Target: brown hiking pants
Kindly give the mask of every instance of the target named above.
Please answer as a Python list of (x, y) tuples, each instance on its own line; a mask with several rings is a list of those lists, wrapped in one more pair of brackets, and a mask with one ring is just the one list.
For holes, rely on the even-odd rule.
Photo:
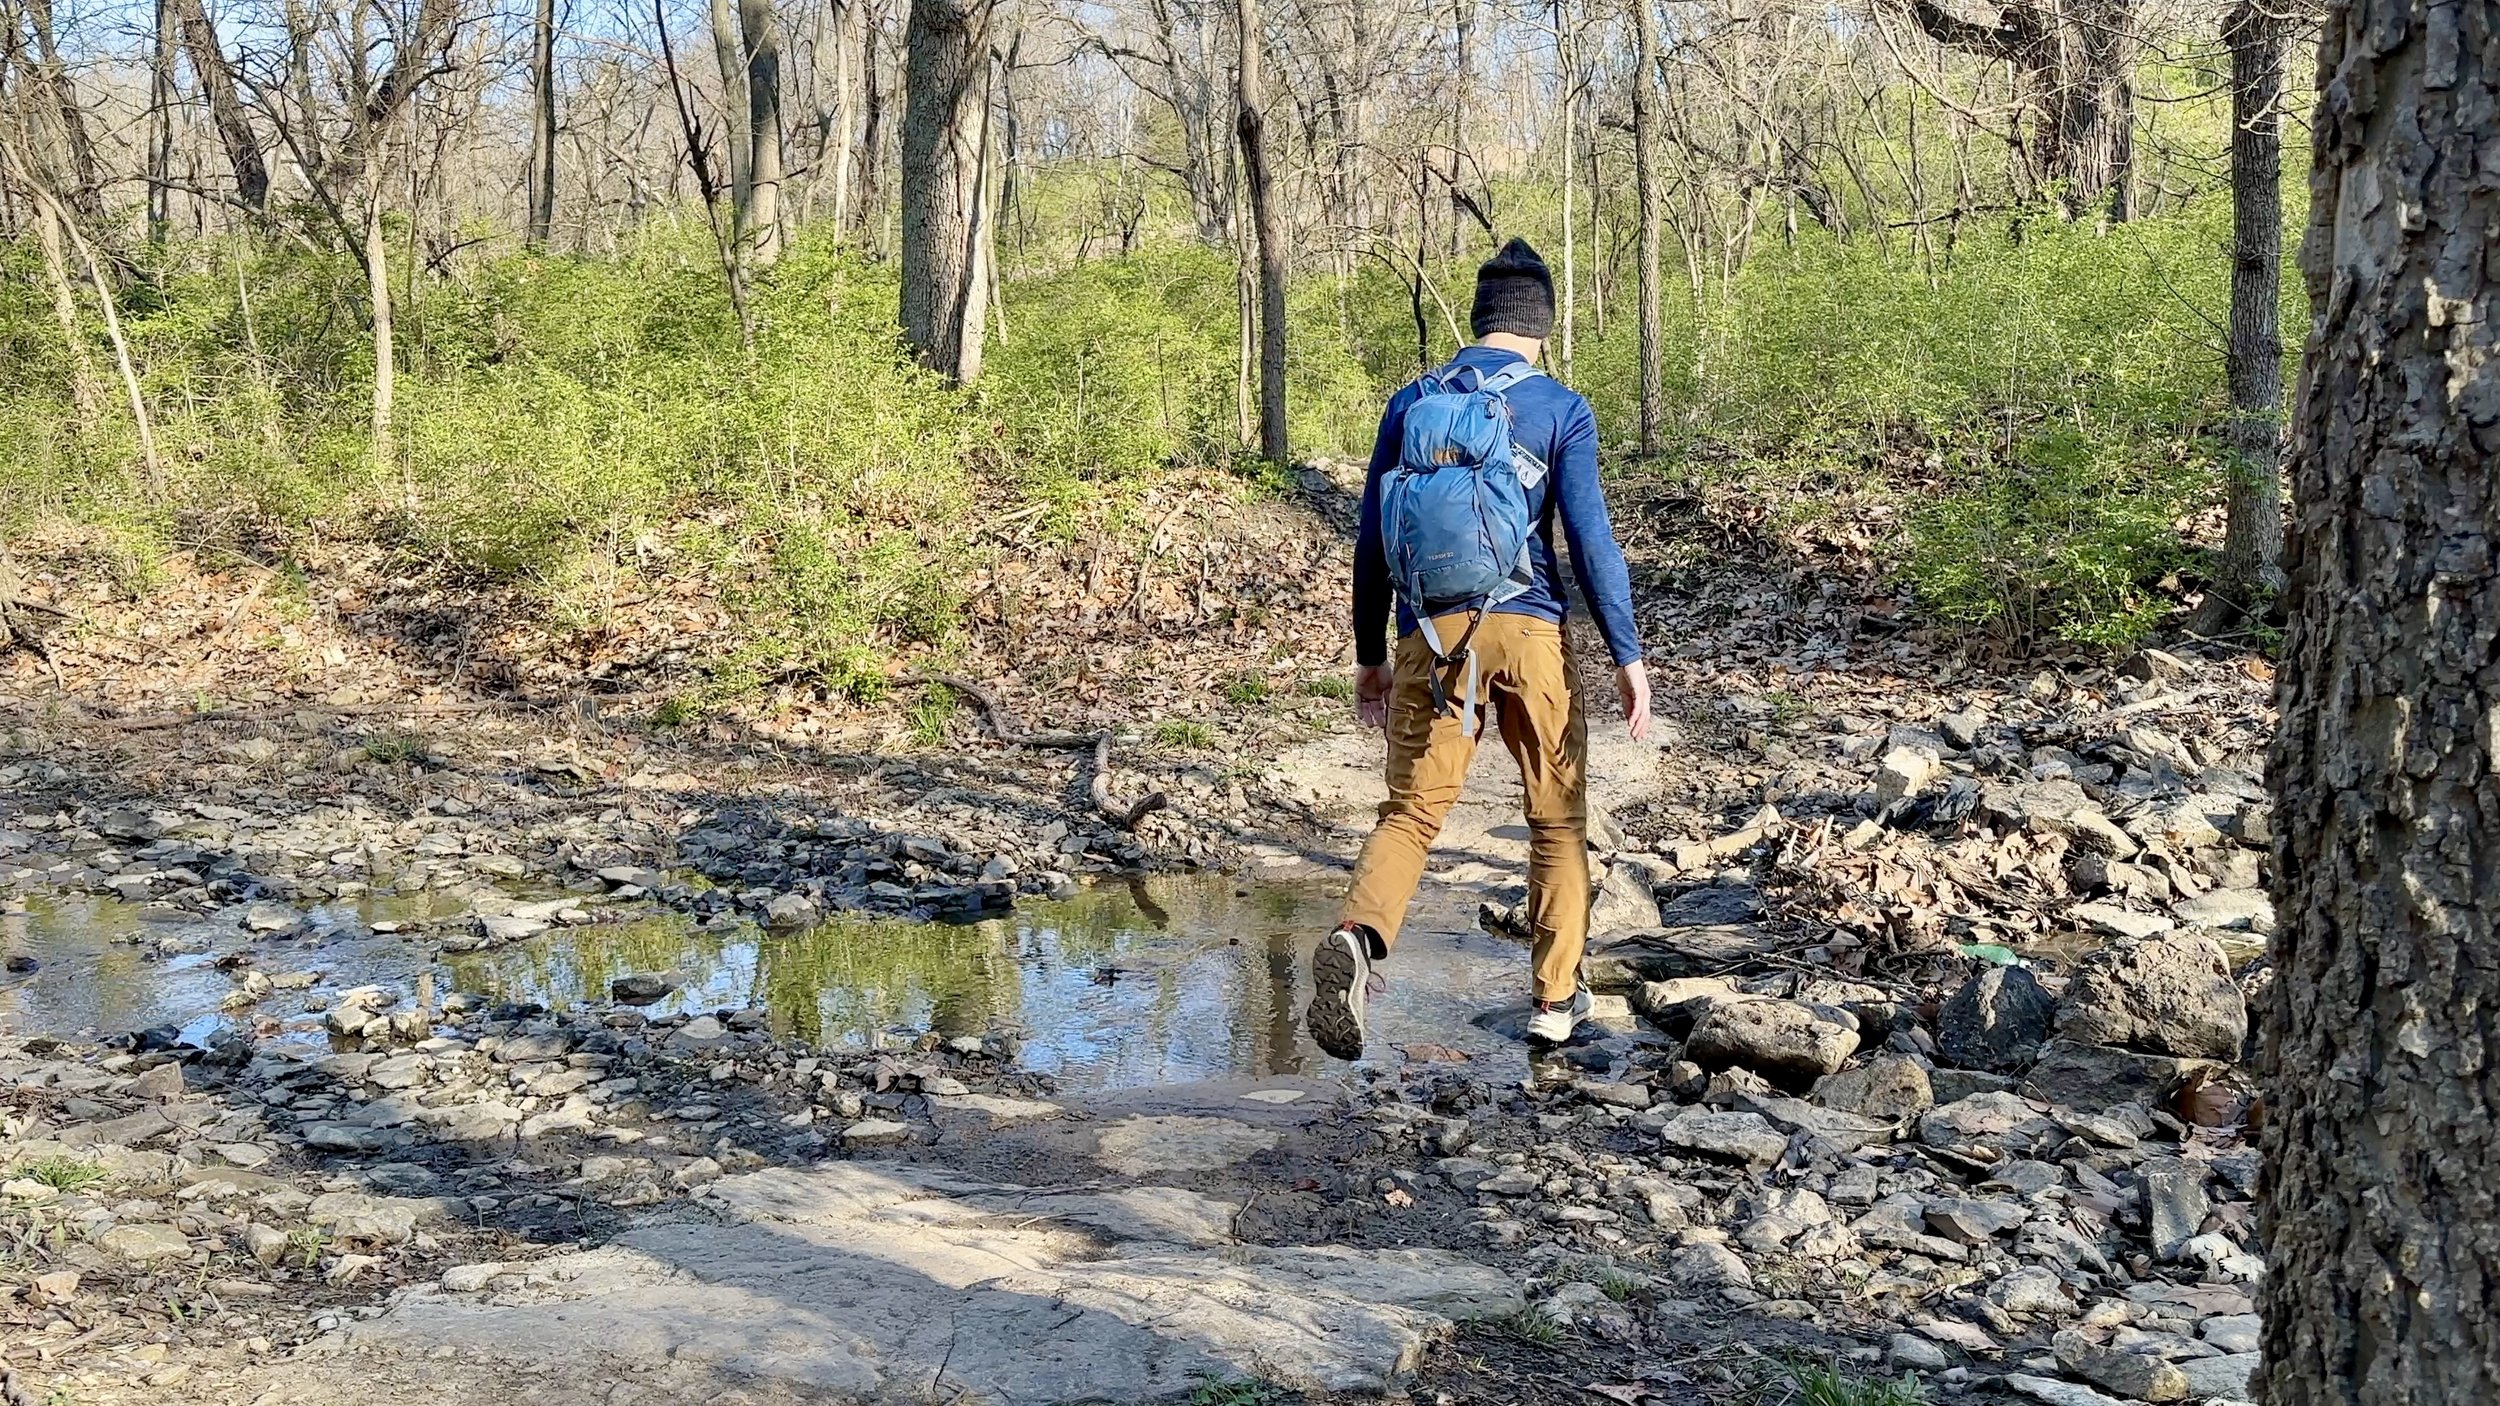
[[(1469, 646), (1478, 659), (1478, 730), (1488, 710), (1497, 722), (1503, 744), (1519, 765), (1531, 838), (1528, 915), (1533, 938), (1534, 990), (1538, 1000), (1564, 1000), (1575, 992), (1586, 939), (1591, 896), (1587, 841), (1585, 720), (1561, 625), (1534, 616), (1488, 612)], [(1365, 924), (1393, 945), (1448, 810), (1458, 798), (1476, 747), (1458, 715), (1435, 716), (1430, 688), (1431, 651), (1420, 630), (1398, 640), (1387, 717), (1389, 795), (1354, 870), (1341, 921)], [(1441, 640), (1454, 645), (1470, 619), (1462, 612), (1433, 621)], [(1466, 670), (1444, 668), (1444, 689), (1463, 706)]]

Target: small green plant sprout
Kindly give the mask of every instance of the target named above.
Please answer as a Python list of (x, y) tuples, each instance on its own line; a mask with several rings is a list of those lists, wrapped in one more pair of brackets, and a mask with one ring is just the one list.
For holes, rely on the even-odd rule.
[(1620, 1270), (1609, 1268), (1601, 1272), (1594, 1282), (1608, 1300), (1618, 1303), (1626, 1302), (1641, 1294), (1646, 1286), (1641, 1280)]
[(954, 690), (941, 686), (928, 688), (912, 705), (908, 714), (909, 727), (914, 741), (923, 748), (937, 748), (946, 742), (953, 722), (961, 707), (960, 700)]
[(1334, 673), (1306, 679), (1301, 685), (1301, 691), (1308, 696), (1348, 702), (1355, 695), (1352, 681), (1341, 674)]
[(1188, 1399), (1188, 1406), (1281, 1406), (1290, 1399), (1289, 1392), (1275, 1384), (1248, 1378), (1221, 1378), (1203, 1373), (1197, 1375), (1198, 1384)]
[(1798, 1355), (1787, 1358), (1781, 1367), (1793, 1406), (1927, 1406), (1928, 1397), (1914, 1373), (1897, 1379), (1861, 1376), (1833, 1360)]
[(1223, 691), (1226, 701), (1236, 707), (1247, 708), (1266, 702), (1271, 696), (1271, 686), (1264, 678), (1250, 674), (1242, 674), (1235, 677), (1226, 684)]
[(431, 754), (426, 738), (422, 734), (412, 730), (393, 729), (378, 733), (365, 743), (363, 750), (366, 760), (387, 766), (420, 762)]
[(49, 1186), (65, 1194), (79, 1192), (104, 1180), (107, 1174), (105, 1168), (100, 1164), (67, 1157), (47, 1157), (35, 1161), (20, 1170), (24, 1178)]
[(1213, 729), (1203, 722), (1174, 720), (1158, 723), (1151, 734), (1158, 745), (1175, 748), (1202, 750), (1214, 747), (1216, 739)]
[(1530, 1308), (1500, 1321), (1500, 1326), (1514, 1338), (1541, 1346), (1554, 1347), (1563, 1340), (1563, 1329), (1552, 1317), (1536, 1308)]
[(680, 728), (690, 725), (701, 716), (701, 706), (693, 697), (681, 694), (666, 698), (654, 711), (651, 718), (653, 725), (662, 728)]
[(318, 1228), (306, 1226), (288, 1230), (284, 1256), (295, 1261), (300, 1267), (308, 1269), (315, 1267), (329, 1240), (327, 1233)]

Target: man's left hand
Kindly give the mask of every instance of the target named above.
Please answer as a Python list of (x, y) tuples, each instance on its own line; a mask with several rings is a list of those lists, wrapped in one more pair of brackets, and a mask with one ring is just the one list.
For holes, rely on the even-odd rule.
[(1631, 737), (1636, 741), (1645, 741), (1651, 728), (1650, 687), (1644, 661), (1636, 660), (1619, 668), (1617, 682), (1625, 720)]

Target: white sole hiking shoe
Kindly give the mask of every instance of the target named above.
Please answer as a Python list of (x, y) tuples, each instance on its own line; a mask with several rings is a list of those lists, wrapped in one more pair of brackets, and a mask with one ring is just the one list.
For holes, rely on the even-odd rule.
[(1330, 1056), (1349, 1061), (1361, 1057), (1365, 1038), (1365, 1015), (1371, 964), (1365, 934), (1346, 926), (1325, 936), (1312, 956), (1313, 997), (1306, 1013), (1306, 1025), (1314, 1041)]
[(1582, 986), (1569, 1001), (1557, 1003), (1538, 1001), (1527, 1025), (1527, 1037), (1533, 1042), (1555, 1045), (1566, 1043), (1573, 1035), (1580, 1023), (1589, 1017), (1593, 1009), (1593, 1000), (1586, 988)]

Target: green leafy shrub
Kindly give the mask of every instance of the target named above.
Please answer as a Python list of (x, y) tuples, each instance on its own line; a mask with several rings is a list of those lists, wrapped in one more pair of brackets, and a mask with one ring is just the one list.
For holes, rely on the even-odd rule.
[(2091, 439), (2063, 428), (2035, 437), (2007, 462), (1988, 457), (1975, 466), (1968, 485), (1910, 513), (1905, 571), (1926, 607), (1944, 620), (1996, 629), (2018, 648), (2053, 639), (2115, 648), (2132, 644), (2149, 632), (2168, 606), (2148, 588), (2185, 556), (2178, 522), (2210, 498), (2214, 481), (2209, 467), (2193, 460), (2136, 459), (2136, 444)]

